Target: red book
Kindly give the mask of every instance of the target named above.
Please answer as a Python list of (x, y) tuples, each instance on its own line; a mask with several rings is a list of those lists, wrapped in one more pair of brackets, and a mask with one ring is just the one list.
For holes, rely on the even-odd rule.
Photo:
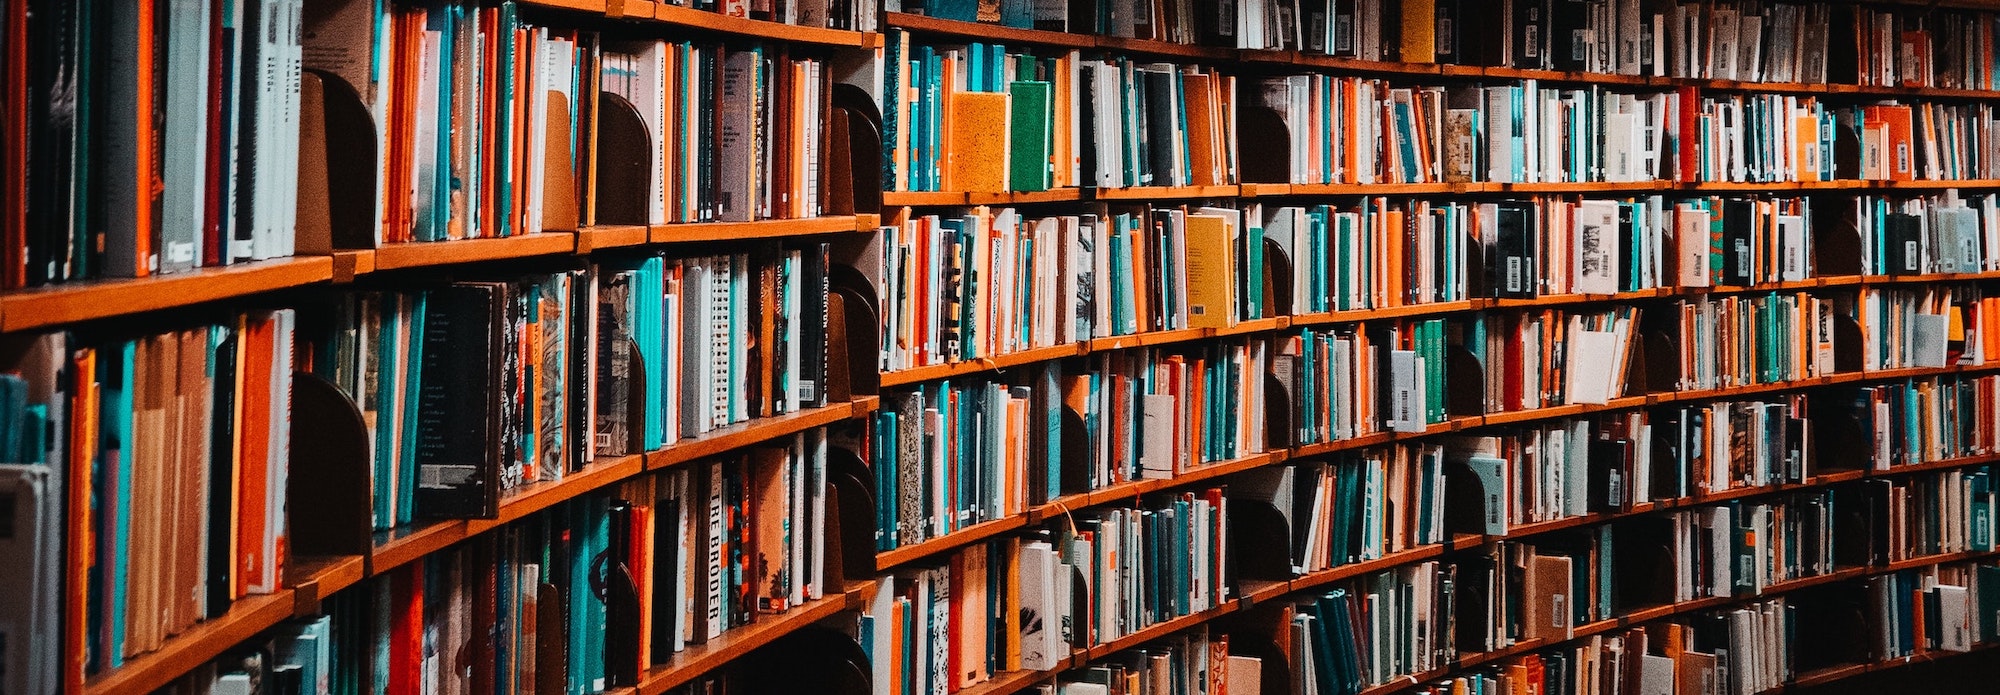
[(1697, 122), (1700, 109), (1700, 99), (1699, 90), (1694, 87), (1683, 87), (1678, 92), (1678, 115), (1679, 125), (1674, 145), (1678, 156), (1677, 181), (1698, 181), (1698, 139)]
[(389, 646), (387, 695), (421, 695), (424, 628), (423, 623), (423, 564), (421, 560), (400, 568), (391, 575), (391, 614)]

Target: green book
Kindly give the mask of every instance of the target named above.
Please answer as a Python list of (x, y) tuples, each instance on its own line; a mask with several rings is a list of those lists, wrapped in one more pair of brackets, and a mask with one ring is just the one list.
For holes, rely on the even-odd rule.
[(1043, 81), (1017, 81), (1009, 84), (1010, 102), (1010, 151), (1009, 174), (1010, 188), (1015, 191), (1045, 191), (1052, 186), (1050, 159), (1050, 83)]

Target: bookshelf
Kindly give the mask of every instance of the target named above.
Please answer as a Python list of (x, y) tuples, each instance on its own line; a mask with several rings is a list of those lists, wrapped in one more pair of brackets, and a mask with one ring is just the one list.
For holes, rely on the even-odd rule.
[[(1909, 180), (1698, 180), (1702, 176), (1649, 176), (1638, 181), (1560, 180), (1571, 174), (1549, 174), (1559, 180), (1440, 180), (1434, 173), (1415, 177), (1431, 179), (1381, 182), (1298, 182), (1298, 180), (1245, 180), (1250, 151), (1239, 157), (1234, 147), (1265, 135), (1231, 120), (1226, 145), (1231, 149), (1223, 181), (1196, 185), (1191, 178), (1162, 186), (1092, 186), (1090, 178), (1044, 190), (909, 190), (934, 186), (884, 185), (876, 172), (886, 162), (899, 167), (893, 142), (884, 150), (881, 138), (890, 138), (882, 123), (884, 53), (907, 37), (911, 47), (997, 44), (1020, 54), (1049, 60), (1068, 56), (1126, 62), (1172, 64), (1175, 76), (1207, 74), (1234, 87), (1232, 115), (1252, 102), (1252, 80), (1292, 74), (1375, 80), (1387, 88), (1495, 88), (1533, 82), (1551, 90), (1598, 90), (1592, 94), (1696, 94), (1699, 97), (1762, 98), (1762, 96), (1812, 98), (1817, 104), (1866, 104), (1872, 100), (1977, 108), (2000, 99), (2000, 91), (1945, 86), (1880, 86), (1797, 79), (1794, 83), (1327, 56), (1298, 48), (1226, 48), (1209, 44), (1048, 30), (947, 19), (918, 12), (880, 12), (880, 16), (854, 7), (854, 28), (834, 28), (849, 23), (826, 19), (816, 27), (645, 0), (517, 0), (506, 5), (506, 18), (494, 7), (496, 22), (517, 22), (520, 45), (552, 53), (573, 50), (566, 69), (584, 77), (592, 68), (604, 68), (604, 56), (636, 51), (633, 47), (660, 39), (660, 46), (687, 46), (673, 61), (721, 45), (720, 52), (743, 54), (754, 46), (759, 60), (788, 69), (792, 64), (811, 64), (793, 82), (827, 90), (767, 97), (801, 112), (815, 107), (823, 121), (799, 127), (796, 162), (778, 164), (762, 160), (768, 153), (749, 154), (775, 182), (753, 182), (751, 194), (789, 186), (799, 199), (812, 198), (817, 210), (754, 212), (747, 221), (703, 218), (707, 205), (720, 210), (724, 204), (701, 201), (717, 195), (724, 184), (712, 184), (728, 164), (679, 154), (684, 169), (650, 172), (647, 158), (669, 147), (661, 138), (649, 138), (644, 94), (617, 94), (598, 80), (580, 78), (565, 91), (524, 72), (515, 77), (524, 94), (564, 92), (564, 100), (549, 108), (569, 108), (587, 126), (534, 124), (534, 98), (511, 115), (524, 134), (509, 146), (519, 169), (491, 181), (520, 187), (495, 204), (502, 212), (437, 209), (456, 223), (480, 230), (433, 242), (386, 242), (382, 234), (355, 234), (361, 228), (385, 226), (381, 219), (354, 224), (352, 216), (341, 216), (342, 204), (352, 204), (352, 198), (337, 200), (334, 206), (296, 206), (299, 253), (220, 264), (197, 262), (192, 270), (144, 274), (146, 278), (100, 278), (85, 274), (31, 287), (0, 291), (0, 332), (19, 340), (59, 331), (95, 338), (107, 333), (113, 340), (144, 340), (138, 336), (160, 336), (155, 326), (188, 331), (194, 318), (214, 319), (220, 327), (229, 313), (299, 310), (301, 335), (293, 343), (315, 359), (335, 359), (321, 352), (307, 328), (319, 328), (330, 299), (433, 291), (440, 280), (495, 280), (530, 275), (579, 274), (565, 278), (590, 278), (590, 311), (603, 301), (595, 295), (618, 274), (643, 274), (625, 264), (664, 263), (690, 270), (712, 261), (772, 253), (810, 252), (824, 243), (828, 290), (804, 289), (810, 296), (825, 296), (840, 316), (823, 316), (817, 347), (826, 351), (820, 388), (840, 395), (825, 395), (823, 404), (794, 405), (791, 410), (740, 416), (735, 410), (714, 421), (682, 432), (679, 412), (645, 411), (646, 403), (632, 411), (632, 429), (644, 429), (638, 420), (668, 429), (657, 443), (629, 443), (600, 454), (598, 421), (581, 421), (588, 431), (571, 431), (564, 425), (564, 438), (592, 439), (574, 449), (574, 459), (560, 464), (560, 471), (507, 485), (497, 494), (491, 514), (389, 522), (372, 521), (366, 509), (340, 509), (329, 499), (365, 499), (399, 483), (381, 481), (372, 420), (379, 413), (356, 396), (314, 386), (296, 392), (292, 423), (320, 422), (320, 414), (353, 415), (357, 424), (366, 410), (368, 436), (343, 429), (346, 418), (327, 439), (293, 439), (292, 452), (278, 463), (307, 476), (275, 494), (276, 504), (291, 510), (282, 522), (298, 540), (280, 568), (280, 581), (266, 591), (249, 591), (165, 637), (149, 648), (124, 655), (124, 663), (86, 667), (84, 645), (106, 649), (82, 634), (84, 625), (98, 629), (96, 612), (66, 600), (54, 637), (60, 637), (60, 690), (106, 695), (150, 692), (217, 676), (203, 666), (257, 649), (276, 649), (298, 626), (332, 614), (336, 620), (345, 604), (378, 605), (429, 579), (436, 588), (450, 573), (495, 553), (531, 530), (560, 528), (564, 532), (593, 533), (558, 520), (597, 512), (589, 505), (655, 491), (679, 478), (725, 487), (709, 476), (731, 474), (729, 485), (764, 485), (757, 458), (772, 451), (804, 451), (807, 440), (839, 453), (788, 453), (837, 470), (841, 463), (831, 463), (838, 455), (852, 455), (867, 474), (878, 466), (895, 441), (882, 441), (880, 421), (905, 409), (900, 395), (923, 393), (922, 397), (965, 397), (984, 386), (1001, 398), (1016, 389), (1038, 395), (1052, 382), (1041, 377), (1103, 377), (1107, 381), (1127, 376), (1119, 369), (1164, 373), (1153, 357), (1191, 357), (1212, 368), (1231, 357), (1216, 357), (1241, 346), (1244, 352), (1279, 345), (1298, 336), (1324, 336), (1327, 341), (1389, 329), (1401, 341), (1404, 330), (1436, 322), (1434, 326), (1467, 326), (1484, 318), (1526, 318), (1551, 311), (1551, 316), (1644, 310), (1650, 318), (1713, 300), (1760, 302), (1766, 298), (1830, 298), (1828, 302), (1859, 304), (1870, 292), (1956, 288), (1962, 292), (1988, 292), (2000, 278), (1989, 247), (1980, 270), (1889, 275), (1848, 268), (1845, 260), (1815, 257), (1811, 275), (1793, 280), (1760, 280), (1735, 287), (1715, 277), (1701, 286), (1683, 286), (1670, 276), (1617, 292), (1543, 292), (1531, 298), (1504, 298), (1468, 289), (1460, 297), (1420, 301), (1410, 298), (1371, 298), (1355, 308), (1304, 309), (1302, 298), (1288, 296), (1288, 307), (1267, 295), (1255, 316), (1231, 316), (1225, 326), (1186, 326), (1186, 316), (1136, 330), (1110, 330), (1060, 340), (1020, 340), (1020, 349), (972, 349), (974, 355), (926, 355), (931, 360), (889, 368), (884, 348), (893, 297), (881, 250), (896, 231), (924, 215), (944, 220), (968, 214), (968, 210), (1015, 210), (1023, 221), (1087, 214), (1108, 218), (1122, 212), (1147, 219), (1156, 209), (1186, 211), (1213, 205), (1239, 211), (1328, 206), (1328, 212), (1367, 214), (1371, 200), (1476, 205), (1511, 201), (1565, 204), (1576, 200), (1641, 200), (1655, 195), (1668, 201), (1694, 198), (1812, 198), (1817, 207), (1820, 200), (1860, 200), (1862, 196), (1880, 196), (1882, 200), (1920, 200), (1915, 206), (1943, 206), (1916, 196), (1981, 196), (2000, 191), (2000, 178), (1928, 178), (1921, 171)], [(941, 526), (913, 541), (883, 541), (897, 517), (883, 517), (904, 482), (856, 475), (853, 486), (828, 479), (828, 473), (799, 473), (818, 477), (817, 493), (833, 501), (822, 511), (783, 510), (786, 523), (797, 523), (810, 531), (810, 539), (796, 541), (786, 534), (786, 550), (813, 554), (785, 561), (798, 576), (825, 573), (810, 590), (818, 593), (774, 609), (744, 609), (741, 617), (722, 617), (721, 628), (681, 648), (643, 654), (632, 675), (612, 675), (613, 664), (604, 654), (610, 639), (592, 646), (600, 663), (565, 661), (574, 671), (557, 676), (556, 689), (573, 693), (672, 693), (728, 682), (751, 654), (782, 644), (789, 634), (844, 629), (858, 633), (858, 648), (876, 652), (884, 635), (892, 635), (890, 616), (880, 613), (935, 571), (958, 570), (970, 552), (1002, 554), (1004, 547), (1068, 537), (1060, 529), (1088, 528), (1116, 513), (1164, 517), (1176, 499), (1189, 502), (1209, 490), (1246, 488), (1248, 479), (1276, 470), (1332, 465), (1385, 451), (1415, 451), (1464, 438), (1678, 413), (1683, 407), (1733, 407), (1848, 389), (1963, 385), (1967, 393), (2000, 375), (2000, 355), (1986, 355), (1983, 362), (1863, 369), (1862, 366), (1750, 379), (1711, 387), (1658, 383), (1653, 364), (1634, 360), (1627, 373), (1613, 373), (1620, 382), (1601, 404), (1554, 397), (1552, 404), (1518, 408), (1516, 403), (1484, 403), (1474, 411), (1461, 411), (1456, 404), (1406, 427), (1385, 425), (1384, 413), (1367, 413), (1375, 420), (1354, 432), (1316, 435), (1265, 431), (1289, 426), (1255, 417), (1238, 417), (1240, 443), (1217, 455), (1177, 447), (1169, 471), (1112, 475), (1080, 484), (1051, 481), (1033, 493), (972, 510), (956, 509), (963, 518), (940, 521)], [(1789, 504), (1792, 496), (1841, 491), (1878, 483), (1915, 489), (1945, 475), (1973, 475), (2000, 461), (2000, 447), (1962, 455), (1916, 455), (1917, 460), (1878, 467), (1869, 462), (1803, 468), (1799, 476), (1764, 482), (1718, 481), (1718, 487), (1621, 500), (1610, 508), (1511, 522), (1505, 533), (1469, 533), (1463, 529), (1431, 529), (1438, 540), (1388, 542), (1375, 556), (1336, 560), (1312, 569), (1295, 569), (1285, 577), (1250, 577), (1235, 567), (1209, 578), (1225, 593), (1134, 620), (1101, 639), (1079, 638), (1047, 656), (1046, 667), (995, 667), (958, 686), (958, 694), (1003, 695), (1046, 687), (1067, 694), (1066, 686), (1094, 677), (1095, 670), (1131, 664), (1130, 654), (1208, 645), (1210, 638), (1237, 634), (1245, 654), (1266, 659), (1266, 669), (1290, 669), (1310, 646), (1294, 644), (1267, 650), (1249, 636), (1288, 629), (1287, 622), (1331, 589), (1362, 592), (1376, 577), (1409, 577), (1432, 568), (1457, 565), (1493, 547), (1526, 547), (1714, 508)], [(1941, 571), (1972, 573), (1970, 567), (1989, 567), (2000, 553), (1991, 549), (1955, 549), (1860, 563), (1831, 564), (1817, 572), (1765, 583), (1750, 593), (1697, 596), (1566, 623), (1564, 637), (1510, 637), (1492, 649), (1460, 649), (1439, 657), (1436, 667), (1371, 674), (1353, 693), (1391, 694), (1433, 686), (1459, 677), (1484, 677), (1542, 655), (1574, 650), (1659, 625), (1695, 625), (1698, 620), (1761, 603), (1904, 575), (1938, 577)], [(317, 96), (339, 105), (306, 114), (304, 130), (293, 147), (312, 153), (302, 165), (302, 180), (367, 180), (355, 170), (341, 148), (367, 151), (370, 158), (392, 158), (394, 166), (448, 168), (448, 162), (426, 162), (420, 150), (436, 133), (397, 129), (396, 132), (347, 132), (352, 120), (342, 120), (344, 102), (357, 94)], [(1864, 662), (1815, 667), (1787, 674), (1764, 694), (1956, 655), (1919, 637), (1914, 652)], [(568, 407), (602, 418), (600, 373), (617, 370), (594, 351), (564, 365), (580, 365), (585, 373), (545, 392)], [(60, 580), (65, 597), (79, 597), (98, 572), (98, 559), (63, 555)], [(65, 471), (67, 513), (94, 507), (91, 471)], [(1265, 393), (1261, 385), (1224, 392), (1227, 379), (1276, 379), (1270, 361), (1251, 361), (1247, 373), (1208, 375), (1190, 370), (1225, 393)], [(59, 534), (67, 548), (102, 542), (99, 521), (81, 521), (65, 515)], [(1054, 450), (1044, 443), (1034, 456), (1049, 459), (1050, 471), (1078, 463), (1077, 453), (1061, 447), (1076, 442), (1076, 433), (1054, 432)], [(1992, 2), (1863, 2), (1868, 8), (1908, 8), (1910, 12), (1934, 12), (1938, 8), (2000, 9)], [(661, 109), (666, 118), (678, 118), (676, 134), (709, 140), (719, 148), (728, 136), (704, 134), (704, 115)], [(1234, 547), (1234, 525), (1216, 520), (1211, 545), (1239, 557), (1268, 547)], [(1002, 630), (980, 638), (980, 647), (966, 647), (958, 639), (973, 639), (940, 627), (969, 660), (1010, 639)], [(674, 360), (674, 388), (702, 382), (704, 367), (729, 371), (715, 363), (694, 360), (685, 368)], [(1272, 289), (1283, 282), (1272, 266), (1234, 268), (1244, 283)], [(717, 344), (789, 344), (785, 334), (732, 334)], [(1246, 396), (1203, 416), (1219, 420), (1244, 409), (1267, 413)], [(565, 581), (563, 600), (589, 588), (574, 582), (600, 580), (593, 566)], [(638, 190), (660, 195), (662, 209), (689, 206), (683, 211), (648, 215), (646, 200), (631, 197)], [(544, 614), (583, 622), (567, 626), (572, 632), (611, 629), (563, 610)], [(356, 184), (375, 207), (398, 184)], [(1653, 325), (1637, 341), (1662, 333), (1664, 342), (1685, 343), (1688, 327), (1657, 332)], [(630, 402), (656, 396), (642, 378), (629, 389)], [(692, 613), (692, 605), (653, 605), (646, 599), (645, 615), (685, 609)], [(302, 8), (339, 8), (355, 2), (297, 0)], [(996, 603), (995, 623), (1018, 630), (1003, 610), (1019, 605)], [(435, 611), (451, 611), (446, 605), (472, 605), (470, 599), (444, 596)], [(1186, 391), (1175, 393), (1174, 409), (1197, 409)], [(1459, 481), (1458, 473), (1441, 473), (1434, 494)], [(314, 68), (315, 80), (338, 80), (338, 68)], [(11, 220), (14, 210), (31, 205), (0, 195)], [(1030, 465), (1024, 449), (1010, 449), (1011, 464)], [(523, 159), (556, 169), (556, 177), (519, 164)], [(340, 447), (317, 452), (304, 442), (336, 441)], [(296, 380), (319, 377), (301, 359)], [(805, 314), (776, 309), (790, 322), (806, 322)], [(1464, 376), (1453, 367), (1440, 370), (1457, 386)], [(1264, 692), (1284, 691), (1284, 684), (1266, 677)], [(760, 515), (748, 515), (749, 526), (771, 512), (757, 499)], [(1989, 331), (1988, 316), (1979, 313), (1976, 334)], [(588, 336), (596, 344), (596, 326), (565, 336)], [(146, 22), (168, 22), (168, 14), (144, 14)], [(1326, 398), (1341, 386), (1317, 381)], [(782, 485), (805, 485), (791, 473), (784, 473)], [(595, 314), (576, 307), (570, 323)], [(1856, 318), (1856, 337), (1868, 326), (1868, 318)], [(993, 442), (1005, 439), (986, 428), (979, 432)], [(303, 529), (304, 525), (338, 527), (338, 532)], [(969, 579), (952, 574), (953, 592)], [(438, 24), (412, 24), (414, 28), (439, 32)], [(1990, 649), (1990, 643), (1971, 644), (1968, 653)], [(1807, 234), (1816, 238), (1825, 231), (1815, 222)], [(963, 490), (981, 496), (987, 482)], [(1403, 467), (1404, 457), (1392, 457), (1387, 467)], [(658, 347), (633, 344), (634, 355)], [(1104, 464), (1138, 466), (1137, 452), (1132, 460)], [(985, 655), (1005, 666), (1009, 655)], [(414, 209), (432, 204), (403, 198)], [(548, 146), (546, 157), (534, 154), (534, 146)], [(569, 568), (535, 564), (551, 573)], [(1478, 364), (1482, 369), (1500, 369), (1498, 362)], [(853, 523), (874, 514), (872, 526)], [(743, 314), (739, 305), (717, 313)], [(1187, 535), (1199, 535), (1190, 516)], [(722, 80), (723, 69), (716, 57), (716, 80)], [(751, 530), (733, 541), (752, 542)], [(633, 163), (617, 157), (640, 152)], [(496, 417), (520, 417), (535, 432), (521, 412)], [(235, 254), (224, 239), (222, 254)], [(723, 86), (713, 86), (720, 105)], [(369, 628), (388, 633), (388, 628), (370, 623)], [(18, 33), (18, 23), (0, 27)], [(349, 192), (323, 194), (332, 200)], [(1996, 217), (1996, 208), (1977, 208)], [(1024, 479), (1010, 479), (1012, 485), (1026, 485)], [(1080, 597), (1082, 601), (1102, 601), (1102, 597)], [(565, 149), (564, 136), (577, 139)], [(436, 110), (436, 104), (409, 107)], [(1060, 402), (1057, 415), (1069, 415)], [(1432, 525), (1444, 525), (1444, 519), (1430, 519)], [(1132, 443), (1134, 447), (1152, 447), (1152, 443)], [(639, 562), (629, 553), (621, 561)], [(669, 513), (647, 506), (648, 513)], [(855, 663), (866, 674), (868, 663)], [(789, 141), (768, 148), (788, 148)], [(2000, 407), (2000, 403), (1982, 403), (1984, 407)], [(1828, 207), (1813, 213), (1828, 216)], [(258, 196), (260, 206), (273, 206)], [(1684, 104), (1684, 108), (1700, 108), (1700, 104)], [(1150, 405), (1118, 405), (1118, 407), (1150, 407)], [(402, 2), (389, 3), (402, 9)]]

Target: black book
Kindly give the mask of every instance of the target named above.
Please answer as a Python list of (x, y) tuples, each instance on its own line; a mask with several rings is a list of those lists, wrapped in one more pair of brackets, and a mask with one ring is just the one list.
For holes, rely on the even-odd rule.
[(26, 34), (29, 38), (27, 68), (29, 83), (27, 162), (31, 174), (26, 180), (27, 285), (35, 285), (88, 275), (89, 250), (99, 246), (84, 236), (102, 234), (80, 228), (89, 189), (90, 125), (84, 99), (67, 98), (89, 89), (92, 60), (90, 51), (91, 19), (94, 3), (65, 0), (37, 0), (31, 3)]
[(1588, 461), (1588, 509), (1594, 513), (1615, 512), (1624, 506), (1626, 494), (1626, 471), (1624, 467), (1630, 442), (1623, 439), (1599, 438), (1591, 440)]
[(416, 514), (436, 518), (491, 518), (497, 515), (500, 466), (506, 455), (500, 405), (503, 395), (501, 373), (503, 342), (499, 334), (507, 322), (508, 286), (501, 283), (459, 283), (431, 291), (425, 311), (421, 368), (424, 375), (418, 397), (417, 488), (414, 493)]
[[(214, 539), (230, 539), (237, 517), (232, 507), (233, 489), (237, 479), (233, 447), (225, 444), (234, 441), (233, 417), (213, 417), (211, 429), (211, 468), (209, 504), (209, 538)], [(212, 398), (214, 413), (231, 413), (235, 411), (236, 381), (223, 375), (235, 375), (240, 342), (234, 330), (226, 327), (220, 331), (222, 337), (215, 349), (215, 375)], [(206, 618), (218, 618), (227, 612), (232, 600), (230, 581), (235, 549), (215, 549), (208, 556), (208, 583), (206, 587)]]
[(800, 374), (794, 375), (800, 385), (802, 407), (821, 407), (827, 405), (826, 383), (828, 366), (827, 359), (827, 343), (830, 329), (827, 324), (829, 283), (830, 245), (823, 242), (806, 248), (802, 255), (802, 276), (800, 285), (804, 294), (800, 299), (802, 325), (800, 330), (801, 336)]
[[(1436, 63), (1461, 63), (1460, 15), (1461, 9), (1459, 0), (1434, 0), (1434, 51)], [(1497, 4), (1490, 0), (1473, 0), (1479, 4)]]
[(1549, 0), (1514, 0), (1514, 20), (1512, 30), (1512, 67), (1524, 69), (1545, 69), (1549, 67), (1547, 51), (1548, 37)]
[(1755, 208), (1752, 202), (1746, 199), (1728, 199), (1723, 202), (1723, 226), (1724, 262), (1720, 285), (1747, 286), (1753, 284), (1752, 236), (1751, 231)]
[(1538, 293), (1537, 263), (1535, 259), (1536, 239), (1536, 214), (1532, 204), (1517, 202), (1503, 202), (1498, 205), (1495, 251), (1491, 256), (1488, 271), (1494, 296), (1505, 298), (1535, 298)]
[(1142, 101), (1145, 105), (1144, 126), (1145, 155), (1142, 161), (1142, 182), (1157, 186), (1174, 185), (1173, 164), (1175, 157), (1176, 145), (1180, 140), (1177, 110), (1180, 101), (1175, 92), (1176, 75), (1167, 70), (1140, 70), (1142, 78), (1134, 85), (1142, 88)]
[(1922, 223), (1918, 215), (1907, 213), (1890, 213), (1884, 218), (1882, 231), (1885, 273), (1893, 276), (1914, 275), (1922, 273), (1922, 260), (1919, 241)]
[(1594, 42), (1589, 31), (1590, 0), (1553, 0), (1547, 11), (1548, 23), (1548, 54), (1546, 64), (1551, 69), (1569, 71), (1588, 70)]
[(1359, 42), (1360, 31), (1357, 8), (1357, 0), (1331, 0), (1333, 8), (1332, 13), (1331, 44), (1326, 51), (1334, 56), (1351, 58), (1358, 57), (1360, 53)]

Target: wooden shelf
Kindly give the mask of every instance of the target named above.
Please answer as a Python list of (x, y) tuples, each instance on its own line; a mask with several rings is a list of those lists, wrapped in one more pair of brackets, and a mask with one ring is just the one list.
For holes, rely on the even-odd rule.
[(168, 639), (161, 649), (129, 659), (120, 667), (86, 681), (85, 692), (89, 695), (145, 695), (167, 685), (199, 664), (211, 661), (267, 629), (293, 616), (295, 598), (288, 588), (271, 594), (250, 596), (237, 600), (223, 616), (199, 624), (187, 631)]
[(386, 244), (375, 250), (375, 267), (378, 271), (460, 264), (538, 256), (575, 253), (577, 243), (574, 232), (543, 232), (541, 233), (508, 237)]
[(1008, 45), (1024, 45), (1070, 49), (1090, 48), (1096, 46), (1096, 37), (1090, 35), (1036, 30), (943, 19), (917, 14), (901, 12), (885, 12), (882, 16), (882, 25), (932, 36), (949, 37), (978, 42), (996, 42)]
[(861, 231), (856, 216), (849, 215), (796, 219), (775, 219), (746, 222), (718, 222), (658, 225), (651, 227), (648, 241), (652, 243), (669, 243), (761, 239)]
[(853, 586), (839, 593), (828, 593), (823, 598), (806, 602), (783, 613), (757, 615), (750, 624), (732, 628), (701, 644), (694, 644), (675, 654), (666, 663), (647, 670), (635, 690), (641, 695), (658, 695), (695, 679), (762, 646), (841, 612), (861, 605), (862, 586)]
[(882, 204), (885, 208), (987, 205), (1011, 205), (1084, 201), (1083, 189), (1067, 187), (1043, 191), (1025, 192), (974, 192), (952, 191), (933, 192), (885, 191), (882, 195)]
[(599, 14), (612, 19), (645, 20), (705, 31), (757, 39), (847, 47), (870, 47), (877, 34), (803, 26), (731, 16), (686, 7), (644, 0), (522, 0), (526, 6)]
[(650, 231), (648, 227), (643, 225), (600, 225), (579, 229), (576, 233), (575, 253), (586, 254), (596, 250), (637, 246), (648, 243)]
[(131, 279), (109, 279), (68, 283), (0, 293), (0, 330), (11, 332), (188, 306), (328, 282), (332, 276), (332, 259), (324, 256), (300, 256)]
[(1147, 201), (1165, 199), (1191, 199), (1202, 198), (1235, 197), (1240, 194), (1240, 187), (1236, 185), (1214, 185), (1210, 186), (1146, 186), (1115, 188), (1096, 188), (1090, 189), (1094, 198), (1098, 200), (1120, 200)]
[(695, 437), (683, 439), (646, 455), (645, 471), (655, 471), (822, 426), (874, 412), (879, 403), (879, 396), (864, 396), (848, 403), (838, 403), (773, 417), (756, 419), (722, 428)]

